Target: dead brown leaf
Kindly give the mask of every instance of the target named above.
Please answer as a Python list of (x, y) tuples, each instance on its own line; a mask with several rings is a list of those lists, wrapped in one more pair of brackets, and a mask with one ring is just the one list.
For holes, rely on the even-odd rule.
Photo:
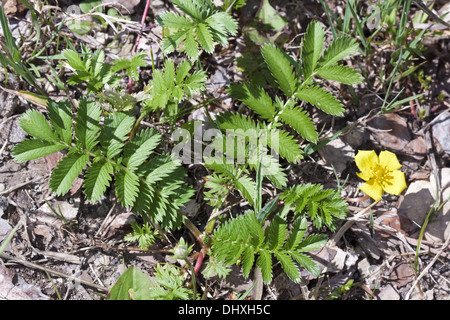
[(378, 116), (370, 122), (370, 126), (375, 129), (370, 136), (382, 147), (388, 149), (393, 152), (399, 152), (403, 150), (407, 144), (411, 141), (412, 137), (411, 133), (407, 126), (407, 121), (401, 116), (395, 113), (390, 113), (384, 114)]
[(40, 289), (29, 284), (24, 282), (23, 280), (16, 285), (13, 283), (14, 271), (0, 264), (0, 299), (15, 300), (47, 300), (50, 298), (42, 293)]

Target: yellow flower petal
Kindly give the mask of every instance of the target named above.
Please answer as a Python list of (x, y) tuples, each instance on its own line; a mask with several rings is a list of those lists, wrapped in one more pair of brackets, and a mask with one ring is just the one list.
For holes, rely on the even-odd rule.
[(363, 173), (367, 173), (371, 171), (371, 169), (379, 163), (378, 157), (374, 150), (369, 151), (361, 150), (360, 149), (354, 158), (357, 166)]
[(362, 185), (360, 188), (361, 190), (372, 198), (376, 201), (377, 201), (381, 200), (382, 196), (383, 190), (382, 186), (375, 181), (374, 180), (370, 180)]
[(356, 173), (359, 177), (365, 181), (367, 181), (371, 179), (372, 177), (373, 179), (373, 175), (368, 173), (364, 173), (360, 172), (362, 173)]
[(396, 155), (393, 153), (389, 151), (381, 151), (379, 155), (379, 162), (381, 166), (391, 171), (397, 170), (401, 168), (402, 166), (399, 162)]
[(390, 194), (396, 195), (400, 195), (401, 192), (406, 189), (407, 185), (406, 184), (405, 175), (402, 171), (396, 170), (392, 172), (391, 173), (392, 178), (387, 181), (383, 182), (383, 190)]

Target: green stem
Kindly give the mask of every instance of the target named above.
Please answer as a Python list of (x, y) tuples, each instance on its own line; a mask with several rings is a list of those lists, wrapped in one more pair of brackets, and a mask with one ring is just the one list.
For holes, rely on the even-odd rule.
[(129, 139), (130, 141), (134, 136), (139, 126), (142, 121), (148, 113), (148, 112), (143, 110), (139, 117), (136, 121), (132, 129), (130, 134)]
[(197, 296), (196, 287), (196, 275), (194, 271), (194, 268), (190, 261), (187, 259), (185, 259), (185, 261), (189, 268), (190, 269), (192, 278), (191, 283), (192, 289), (193, 287), (193, 292), (194, 300), (196, 300), (196, 294)]

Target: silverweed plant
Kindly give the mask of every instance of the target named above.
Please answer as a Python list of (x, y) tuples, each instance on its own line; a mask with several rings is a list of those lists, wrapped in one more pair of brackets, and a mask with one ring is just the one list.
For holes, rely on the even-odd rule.
[[(159, 69), (152, 65), (152, 78), (139, 93), (130, 93), (121, 84), (124, 77), (139, 81), (139, 68), (146, 67), (145, 52), (107, 64), (104, 51), (99, 50), (92, 52), (84, 45), (79, 53), (72, 48), (60, 52), (61, 64), (72, 72), (67, 81), (69, 88), (83, 88), (90, 94), (79, 99), (53, 100), (47, 97), (46, 114), (30, 109), (20, 117), (20, 126), (30, 137), (17, 144), (12, 153), (16, 161), (25, 162), (57, 152), (63, 153), (63, 157), (51, 173), (49, 187), (58, 197), (67, 194), (74, 180), (80, 176), (83, 180), (83, 192), (86, 199), (93, 203), (101, 202), (107, 190), (114, 190), (117, 201), (143, 219), (144, 225), (133, 225), (133, 232), (125, 240), (136, 243), (148, 250), (156, 239), (154, 230), (173, 231), (185, 227), (198, 242), (189, 244), (183, 237), (171, 252), (185, 264), (181, 268), (173, 264), (157, 265), (154, 282), (134, 266), (127, 270), (110, 291), (109, 299), (197, 299), (201, 297), (196, 287), (204, 259), (207, 265), (202, 275), (207, 278), (214, 274), (227, 277), (231, 265), (239, 265), (246, 278), (255, 268), (260, 270), (265, 285), (273, 279), (275, 265), (280, 267), (293, 282), (300, 283), (302, 267), (315, 277), (321, 273), (319, 266), (307, 253), (325, 246), (327, 240), (326, 231), (335, 231), (339, 219), (346, 218), (346, 203), (335, 189), (326, 189), (320, 184), (289, 185), (284, 164), (294, 165), (302, 159), (304, 143), (317, 143), (320, 135), (307, 111), (307, 104), (333, 116), (342, 116), (346, 110), (338, 98), (324, 88), (323, 81), (334, 81), (350, 85), (361, 83), (362, 79), (356, 70), (339, 62), (358, 51), (358, 43), (353, 39), (343, 35), (325, 47), (325, 31), (321, 23), (312, 21), (305, 31), (300, 58), (295, 59), (274, 44), (267, 44), (261, 47), (261, 55), (276, 86), (269, 88), (251, 82), (233, 83), (228, 88), (228, 94), (248, 108), (245, 112), (223, 112), (206, 123), (215, 131), (208, 144), (200, 143), (202, 157), (199, 163), (208, 169), (203, 200), (213, 208), (212, 213), (202, 231), (178, 210), (194, 197), (195, 191), (186, 181), (185, 159), (170, 151), (179, 145), (175, 138), (173, 146), (158, 124), (170, 124), (171, 134), (182, 129), (178, 121), (185, 112), (186, 102), (196, 94), (205, 92), (207, 75), (202, 69), (200, 55), (213, 53), (217, 44), (227, 46), (230, 37), (237, 34), (237, 22), (229, 11), (244, 4), (227, 1), (223, 7), (217, 8), (211, 0), (172, 0), (179, 11), (164, 13), (156, 18), (165, 31), (161, 44), (165, 54), (186, 54), (186, 59), (180, 61), (166, 57)], [(248, 205), (243, 212), (230, 216), (221, 215), (231, 206), (229, 199), (232, 194)], [(263, 183), (270, 184), (276, 196), (269, 198), (263, 196)], [(151, 128), (141, 126), (143, 119), (151, 119), (156, 124)], [(193, 264), (194, 250), (197, 261)]]

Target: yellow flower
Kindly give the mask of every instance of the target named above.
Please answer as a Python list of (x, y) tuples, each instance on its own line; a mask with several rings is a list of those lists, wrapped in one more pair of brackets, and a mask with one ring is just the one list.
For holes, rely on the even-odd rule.
[(399, 162), (395, 154), (389, 151), (382, 151), (378, 157), (375, 151), (366, 151), (360, 150), (354, 158), (357, 166), (362, 172), (356, 174), (366, 182), (359, 188), (372, 198), (377, 201), (381, 200), (383, 192), (384, 191), (390, 194), (398, 195), (407, 187), (404, 173), (399, 170), (402, 166)]

